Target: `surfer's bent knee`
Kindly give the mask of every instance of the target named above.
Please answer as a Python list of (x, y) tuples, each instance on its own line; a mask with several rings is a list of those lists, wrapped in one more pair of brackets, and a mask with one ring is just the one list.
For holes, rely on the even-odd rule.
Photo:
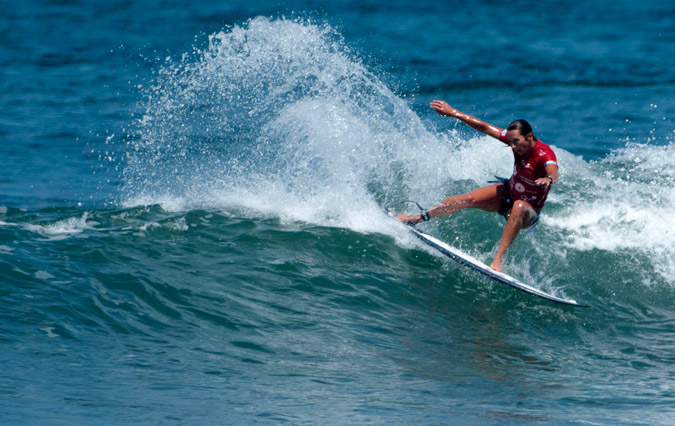
[(537, 213), (531, 205), (524, 201), (520, 200), (515, 202), (510, 212), (509, 211), (509, 216), (513, 216), (521, 218), (523, 228), (529, 228), (534, 222), (537, 217)]

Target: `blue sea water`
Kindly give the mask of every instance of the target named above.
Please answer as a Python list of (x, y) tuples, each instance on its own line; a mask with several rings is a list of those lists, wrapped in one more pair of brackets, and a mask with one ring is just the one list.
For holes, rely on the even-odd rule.
[[(534, 2), (215, 1), (151, 0), (37, 0), (25, 2), (0, 1), (0, 286), (0, 414), (1, 424), (599, 424), (675, 424), (675, 124), (675, 4), (654, 1)], [(536, 231), (520, 235), (509, 252), (504, 270), (549, 292), (590, 304), (589, 310), (562, 307), (493, 283), (425, 249), (381, 209), (415, 210), (405, 199), (428, 205), (511, 172), (512, 154), (499, 143), (428, 109), (435, 98), (501, 127), (520, 117), (530, 120), (537, 136), (554, 147), (562, 169)], [(495, 254), (504, 220), (484, 212), (466, 211), (422, 225), (424, 229), (487, 262)]]

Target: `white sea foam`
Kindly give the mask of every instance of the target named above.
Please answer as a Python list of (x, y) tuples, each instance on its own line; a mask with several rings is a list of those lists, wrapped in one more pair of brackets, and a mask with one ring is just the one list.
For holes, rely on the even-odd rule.
[(563, 244), (569, 248), (584, 251), (596, 249), (612, 252), (637, 253), (643, 256), (666, 281), (675, 284), (675, 217), (672, 212), (675, 208), (674, 172), (672, 168), (661, 169), (664, 163), (673, 162), (675, 145), (661, 146), (631, 145), (625, 149), (617, 151), (604, 160), (588, 164), (568, 156), (569, 164), (568, 174), (570, 183), (558, 201), (564, 207), (544, 216), (544, 224), (559, 229)]
[(55, 222), (55, 223), (45, 225), (41, 224), (28, 224), (24, 226), (26, 230), (37, 233), (52, 240), (61, 240), (81, 233), (85, 230), (93, 227), (96, 223), (92, 222), (87, 222), (89, 214), (86, 211), (81, 217), (73, 217)]
[[(208, 49), (196, 57), (162, 69), (157, 85), (149, 93), (146, 113), (139, 122), (139, 141), (130, 145), (128, 166), (125, 171), (124, 205), (157, 204), (174, 211), (202, 207), (248, 207), (260, 213), (296, 220), (362, 229), (374, 226), (367, 218), (383, 214), (372, 193), (395, 193), (403, 177), (409, 187), (420, 190), (444, 169), (443, 156), (455, 148), (439, 143), (407, 105), (351, 56), (331, 28), (296, 21), (258, 18), (244, 26), (212, 35)], [(432, 167), (416, 168), (422, 161)]]
[(41, 280), (45, 280), (45, 281), (54, 279), (55, 277), (47, 272), (45, 271), (40, 270), (34, 273), (35, 277)]
[(52, 339), (55, 338), (60, 337), (60, 335), (56, 333), (54, 333), (55, 327), (42, 327), (44, 328), (40, 328), (40, 330), (46, 333), (47, 337), (52, 338)]

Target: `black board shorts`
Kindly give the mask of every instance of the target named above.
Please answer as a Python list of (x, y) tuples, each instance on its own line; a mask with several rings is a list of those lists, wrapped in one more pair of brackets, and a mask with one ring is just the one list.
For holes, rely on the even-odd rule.
[(508, 219), (508, 214), (514, 205), (514, 201), (510, 197), (508, 189), (509, 179), (505, 179), (502, 181), (503, 185), (500, 190), (500, 207), (498, 213), (502, 215)]
[[(514, 204), (514, 200), (511, 199), (508, 189), (509, 179), (502, 179), (503, 186), (497, 190), (501, 191), (500, 196), (500, 207), (498, 211), (504, 218), (508, 220), (509, 214)], [(535, 219), (525, 228), (531, 228), (528, 232), (534, 229), (538, 223), (540, 216), (537, 212)]]

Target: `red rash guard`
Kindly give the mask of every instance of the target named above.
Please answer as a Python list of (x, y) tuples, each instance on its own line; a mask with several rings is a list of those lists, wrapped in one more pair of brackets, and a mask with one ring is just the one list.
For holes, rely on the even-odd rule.
[[(527, 156), (523, 156), (517, 155), (514, 151), (514, 172), (508, 182), (509, 197), (513, 200), (523, 200), (531, 204), (534, 209), (538, 211), (543, 207), (550, 189), (549, 185), (536, 185), (534, 180), (548, 176), (545, 167), (550, 164), (557, 165), (557, 159), (550, 147), (539, 140), (535, 138), (535, 145), (531, 155)], [(503, 130), (498, 140), (508, 144), (508, 140), (506, 136), (507, 130)]]

